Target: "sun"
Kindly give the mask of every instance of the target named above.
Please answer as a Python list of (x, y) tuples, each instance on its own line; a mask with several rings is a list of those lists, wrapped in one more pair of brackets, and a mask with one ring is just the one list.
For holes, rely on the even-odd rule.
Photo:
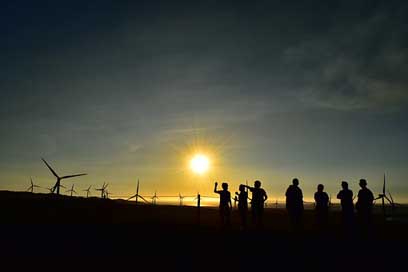
[(194, 172), (201, 175), (208, 171), (210, 162), (209, 161), (208, 157), (202, 154), (197, 154), (191, 159), (190, 166), (191, 168), (193, 172)]

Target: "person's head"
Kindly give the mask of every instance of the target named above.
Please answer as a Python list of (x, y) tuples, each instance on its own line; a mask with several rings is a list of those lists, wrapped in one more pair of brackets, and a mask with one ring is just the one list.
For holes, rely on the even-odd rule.
[(254, 183), (254, 187), (256, 188), (260, 188), (261, 184), (262, 183), (258, 180), (257, 179)]
[(296, 178), (295, 177), (292, 181), (292, 183), (294, 186), (298, 186), (299, 184), (299, 180)]
[(360, 179), (359, 184), (361, 188), (365, 188), (367, 185), (367, 181), (364, 179)]
[(341, 185), (343, 189), (348, 189), (348, 182), (344, 181), (342, 181)]
[(239, 187), (239, 191), (242, 192), (246, 191), (245, 190), (245, 187), (242, 183)]
[(223, 184), (222, 182), (222, 186), (223, 190), (228, 190), (228, 183), (224, 182)]
[(323, 192), (324, 188), (324, 185), (323, 184), (319, 184), (317, 187), (318, 192)]

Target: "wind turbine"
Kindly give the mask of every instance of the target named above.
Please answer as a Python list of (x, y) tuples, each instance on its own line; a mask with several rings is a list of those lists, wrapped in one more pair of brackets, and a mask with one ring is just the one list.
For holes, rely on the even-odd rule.
[(31, 183), (30, 187), (26, 190), (32, 193), (34, 192), (34, 188), (40, 188), (40, 186), (34, 184), (32, 179), (30, 176), (30, 183)]
[(138, 198), (141, 198), (144, 202), (149, 203), (143, 196), (139, 195), (139, 180), (138, 178), (136, 190), (136, 194), (132, 196), (127, 199), (128, 201), (132, 199), (133, 198), (135, 198), (135, 202), (137, 206), (138, 200)]
[(86, 198), (88, 198), (89, 194), (91, 194), (90, 190), (92, 186), (91, 184), (87, 189), (83, 190), (84, 191), (86, 192)]
[(70, 192), (70, 196), (72, 197), (74, 192), (76, 194), (77, 193), (74, 189), (74, 185), (73, 183), (71, 189), (70, 189), (65, 192)]
[(386, 180), (385, 175), (384, 173), (384, 177), (383, 184), (382, 193), (378, 195), (378, 197), (374, 199), (376, 200), (381, 199), (382, 203), (382, 208), (384, 216), (384, 217), (386, 216), (385, 201), (386, 199), (390, 204), (393, 209), (394, 207), (394, 203), (391, 195), (388, 190), (390, 197), (389, 199), (387, 195), (386, 194)]
[(62, 187), (60, 183), (62, 179), (64, 179), (81, 176), (88, 175), (86, 174), (78, 174), (63, 176), (62, 177), (58, 176), (58, 175), (45, 160), (45, 159), (42, 158), (43, 161), (49, 169), (57, 179), (56, 183), (53, 188), (52, 192), (54, 193), (56, 189), (57, 196), (58, 195), (60, 194), (60, 187)]
[(108, 185), (108, 183), (105, 184), (105, 181), (103, 185), (101, 188), (97, 188), (94, 190), (101, 191), (101, 198), (105, 198), (106, 197), (105, 192)]
[(199, 192), (198, 191), (197, 196), (192, 200), (197, 200), (197, 207), (200, 208), (201, 204), (201, 196)]
[(184, 196), (182, 196), (179, 192), (179, 200), (180, 206), (183, 206), (183, 202)]
[(151, 196), (152, 202), (153, 203), (151, 204), (156, 205), (156, 200), (158, 199), (157, 195), (157, 191), (156, 190), (154, 194), (152, 198)]

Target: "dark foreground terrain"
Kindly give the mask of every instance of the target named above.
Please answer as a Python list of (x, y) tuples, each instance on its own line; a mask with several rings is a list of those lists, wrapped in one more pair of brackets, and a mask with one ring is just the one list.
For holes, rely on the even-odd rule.
[(106, 200), (95, 198), (70, 198), (65, 196), (57, 197), (52, 195), (8, 192), (0, 192), (0, 219), (1, 247), (0, 252), (2, 257), (36, 257), (45, 259), (83, 257), (101, 258), (114, 256), (127, 258), (138, 265), (149, 265), (153, 271), (162, 269), (195, 271), (200, 270), (219, 270), (224, 267), (233, 270), (252, 270), (258, 268), (266, 268), (270, 271), (278, 269), (309, 269), (354, 271), (360, 269), (369, 270), (406, 271), (408, 256), (408, 224), (403, 220), (385, 221), (381, 214), (376, 214), (371, 231), (362, 233), (357, 228), (351, 233), (345, 233), (342, 228), (339, 213), (333, 211), (330, 216), (330, 226), (324, 234), (315, 229), (313, 211), (305, 211), (303, 232), (297, 234), (290, 232), (286, 212), (282, 209), (266, 209), (263, 230), (256, 230), (252, 227), (245, 231), (240, 231), (238, 214), (234, 210), (231, 229), (222, 229), (219, 225), (219, 218), (217, 208), (201, 208), (199, 218), (197, 207), (187, 207), (135, 205), (126, 201)]

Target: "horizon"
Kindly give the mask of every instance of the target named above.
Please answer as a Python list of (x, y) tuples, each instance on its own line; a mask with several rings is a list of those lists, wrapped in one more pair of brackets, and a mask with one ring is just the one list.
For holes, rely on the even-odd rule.
[[(376, 197), (381, 191), (385, 172), (388, 188), (396, 203), (408, 203), (408, 170), (407, 166), (408, 136), (408, 82), (405, 75), (408, 68), (408, 39), (406, 33), (408, 3), (401, 1), (386, 3), (382, 1), (327, 1), (287, 3), (280, 1), (197, 1), (136, 1), (89, 0), (85, 1), (61, 1), (57, 3), (5, 2), (0, 10), (1, 61), (0, 88), (2, 95), (0, 103), (0, 190), (24, 191), (29, 185), (31, 176), (36, 184), (46, 187), (53, 186), (56, 180), (41, 160), (45, 158), (59, 175), (85, 173), (89, 175), (62, 181), (68, 189), (73, 183), (79, 191), (91, 185), (95, 188), (108, 181), (112, 194), (132, 196), (136, 189), (136, 182), (139, 177), (141, 194), (178, 195), (178, 193), (212, 195), (214, 181), (229, 183), (229, 191), (234, 194), (240, 184), (260, 180), (270, 199), (282, 199), (293, 178), (299, 178), (305, 201), (312, 202), (317, 185), (322, 183), (334, 202), (342, 180), (348, 181), (354, 195), (359, 191), (358, 181), (363, 177)], [(206, 155), (208, 165), (192, 171), (190, 162), (198, 154)]]
[[(214, 184), (210, 182), (206, 188), (202, 182), (199, 187), (203, 189), (202, 191), (189, 192), (179, 191), (178, 192), (172, 191), (170, 193), (161, 191), (159, 187), (152, 190), (144, 190), (143, 182), (140, 182), (140, 189), (139, 194), (150, 201), (156, 192), (158, 197), (166, 199), (165, 203), (169, 202), (174, 203), (179, 201), (179, 194), (187, 199), (186, 202), (194, 203), (196, 200), (187, 200), (190, 198), (195, 198), (199, 192), (202, 197), (204, 202), (212, 203), (204, 206), (209, 206), (218, 205), (219, 196), (213, 192)], [(69, 196), (69, 188), (73, 185), (76, 192), (73, 196), (78, 197), (86, 197), (86, 191), (84, 190), (91, 186), (91, 188), (89, 196), (99, 198), (101, 193), (95, 190), (103, 185), (101, 184), (90, 184), (84, 185), (77, 181), (73, 181), (71, 182), (66, 182), (66, 185), (62, 184), (65, 188), (61, 188), (61, 195)], [(115, 200), (119, 199), (124, 200), (132, 196), (136, 193), (136, 181), (133, 191), (117, 191), (111, 186), (115, 183), (106, 182), (108, 183), (109, 198)], [(270, 195), (267, 188), (271, 186), (265, 186), (262, 184), (263, 187), (268, 195), (267, 205), (274, 205), (277, 200), (279, 204), (286, 203), (285, 193), (286, 189), (279, 194)], [(51, 194), (48, 189), (55, 185), (55, 181), (45, 186), (33, 179), (33, 184), (40, 187), (34, 189), (34, 193)], [(389, 185), (387, 180), (386, 187), (386, 192), (388, 196), (390, 192), (395, 203), (404, 205), (408, 203), (405, 199), (395, 199), (395, 194), (391, 193), (389, 189)], [(325, 192), (330, 196), (332, 204), (338, 204), (341, 202), (336, 198), (337, 194), (340, 190), (340, 188), (335, 192), (327, 191), (325, 186)], [(314, 192), (308, 195), (303, 190), (303, 201), (307, 204), (313, 204), (314, 200), (313, 196)], [(230, 181), (228, 182), (229, 186), (228, 190), (231, 192), (232, 199), (238, 191), (239, 184), (246, 184), (244, 183), (232, 183), (237, 185), (232, 189)], [(349, 189), (353, 191), (353, 195), (355, 198), (354, 202), (358, 200), (357, 196), (358, 192), (361, 188), (354, 183), (354, 187), (358, 186), (357, 190), (353, 189), (353, 184), (349, 182)], [(30, 185), (29, 181), (25, 189), (15, 190), (0, 188), (0, 190), (16, 192), (30, 192), (27, 190)], [(376, 197), (381, 193), (382, 187), (382, 182), (380, 186), (374, 186), (379, 191), (374, 191), (369, 185), (368, 187)], [(163, 200), (157, 200), (159, 205)], [(251, 187), (254, 184), (248, 183)], [(202, 179), (201, 174), (198, 178)], [(302, 185), (300, 184), (300, 188), (302, 189)]]
[[(148, 199), (148, 204), (139, 198), (138, 205), (149, 206), (162, 205), (166, 206), (189, 207), (197, 207), (196, 195), (182, 195), (184, 198), (183, 203), (181, 206), (179, 196), (175, 195), (174, 196), (164, 195), (157, 195), (158, 198), (156, 204), (151, 203), (153, 195), (140, 195)], [(202, 195), (200, 207), (205, 207), (218, 208), (219, 204), (219, 197), (215, 196)], [(269, 199), (265, 203), (265, 209), (286, 209), (285, 204), (285, 198), (277, 199)], [(68, 199), (72, 197), (73, 199), (77, 198), (86, 199), (88, 198), (93, 199), (104, 199), (99, 195), (90, 195), (86, 198), (86, 194), (75, 194), (72, 196), (62, 193), (59, 195)], [(135, 203), (135, 199), (133, 198), (129, 200), (130, 195), (120, 195), (109, 196), (109, 200), (116, 201), (124, 201), (129, 202), (129, 204)], [(304, 200), (305, 209), (308, 210), (314, 209), (315, 202)], [(336, 199), (331, 201), (330, 205), (337, 210), (341, 209), (340, 201)], [(382, 206), (381, 202), (379, 200), (374, 203), (374, 207), (376, 208), (376, 212), (381, 212)], [(18, 191), (0, 190), (0, 192), (21, 193), (32, 193), (28, 191)], [(395, 202), (398, 206), (403, 208), (408, 205), (408, 203)], [(36, 191), (31, 194), (38, 194), (53, 195), (49, 193)], [(390, 208), (391, 204), (386, 202), (385, 206)], [(232, 198), (232, 206), (235, 210), (234, 201)], [(356, 198), (353, 200), (354, 204), (357, 200)], [(276, 207), (276, 201), (278, 202)]]

